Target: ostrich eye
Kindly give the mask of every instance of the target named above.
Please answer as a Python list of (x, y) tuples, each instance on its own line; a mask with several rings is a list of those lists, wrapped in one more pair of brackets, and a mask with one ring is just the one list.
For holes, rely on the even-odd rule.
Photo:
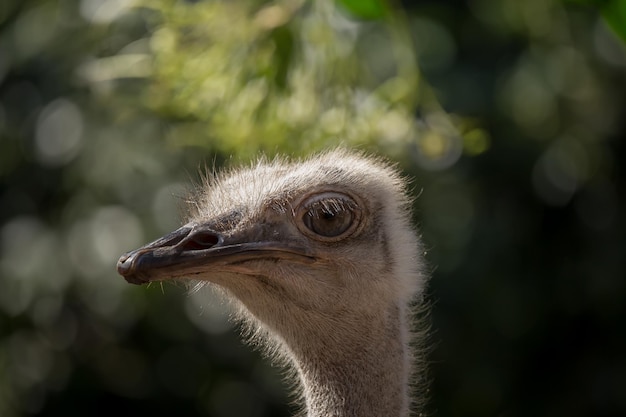
[(353, 221), (353, 214), (351, 211), (343, 209), (338, 209), (326, 207), (322, 204), (317, 204), (309, 209), (303, 219), (303, 221), (306, 227), (313, 232), (321, 236), (328, 237), (335, 237), (344, 233), (351, 225)]
[(354, 200), (347, 196), (342, 194), (332, 193), (327, 193), (314, 196), (305, 201), (301, 210), (301, 222), (310, 234), (313, 233), (316, 238), (328, 239), (335, 240), (332, 238), (346, 237), (348, 232), (354, 231), (360, 219), (360, 213), (357, 205)]

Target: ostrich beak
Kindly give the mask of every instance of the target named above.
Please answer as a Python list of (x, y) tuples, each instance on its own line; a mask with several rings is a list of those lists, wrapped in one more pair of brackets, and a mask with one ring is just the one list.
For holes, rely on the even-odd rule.
[(287, 259), (303, 263), (313, 263), (315, 258), (309, 249), (278, 241), (251, 241), (247, 239), (228, 238), (202, 225), (188, 224), (146, 245), (121, 256), (117, 263), (117, 270), (129, 283), (140, 284), (172, 278), (183, 277), (192, 277), (202, 274), (206, 275), (214, 272), (242, 270), (236, 266), (251, 260), (266, 259), (280, 260)]

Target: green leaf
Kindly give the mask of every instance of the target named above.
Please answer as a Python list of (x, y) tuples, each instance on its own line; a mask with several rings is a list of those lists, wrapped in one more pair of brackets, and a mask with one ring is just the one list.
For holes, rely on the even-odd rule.
[(385, 1), (377, 0), (337, 0), (337, 4), (346, 11), (355, 17), (362, 19), (372, 20), (382, 18), (387, 15), (387, 8)]
[(614, 0), (605, 3), (602, 8), (602, 14), (606, 22), (619, 37), (626, 43), (626, 1), (622, 0)]

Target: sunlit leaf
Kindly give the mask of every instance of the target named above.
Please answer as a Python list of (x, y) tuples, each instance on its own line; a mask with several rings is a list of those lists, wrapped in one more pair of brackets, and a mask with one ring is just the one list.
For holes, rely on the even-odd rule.
[(338, 4), (345, 10), (355, 17), (363, 19), (379, 19), (385, 16), (388, 12), (387, 8), (384, 2), (379, 0), (338, 0)]

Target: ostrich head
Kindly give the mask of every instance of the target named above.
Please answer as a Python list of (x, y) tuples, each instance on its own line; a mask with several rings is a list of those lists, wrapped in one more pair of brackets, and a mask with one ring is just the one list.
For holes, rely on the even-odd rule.
[[(257, 334), (293, 365), (303, 381), (307, 406), (328, 413), (330, 408), (318, 407), (321, 401), (340, 409), (350, 395), (341, 390), (353, 390), (359, 379), (373, 373), (381, 390), (398, 377), (405, 386), (409, 373), (407, 314), (409, 302), (422, 292), (426, 280), (422, 274), (418, 240), (412, 227), (405, 182), (395, 169), (381, 160), (337, 149), (296, 163), (283, 160), (261, 161), (247, 168), (234, 170), (209, 178), (191, 204), (189, 221), (177, 230), (120, 258), (117, 268), (128, 282), (135, 284), (174, 279), (199, 281), (218, 286), (239, 308), (240, 315)], [(383, 371), (370, 369), (377, 355), (392, 356), (394, 369)], [(402, 387), (397, 394), (398, 410), (407, 408), (406, 389)]]

